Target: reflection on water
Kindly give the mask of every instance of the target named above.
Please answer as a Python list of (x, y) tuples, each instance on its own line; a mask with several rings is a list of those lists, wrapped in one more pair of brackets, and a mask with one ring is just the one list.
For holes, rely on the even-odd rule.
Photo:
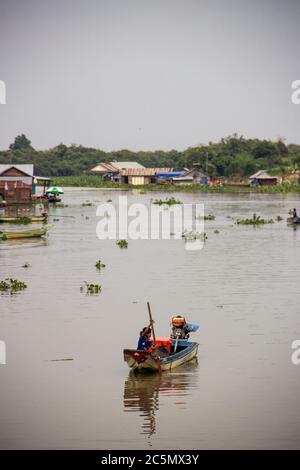
[(156, 433), (157, 429), (157, 422), (156, 415), (160, 405), (160, 399), (172, 397), (181, 398), (177, 405), (183, 407), (186, 403), (186, 398), (196, 386), (197, 376), (198, 378), (197, 370), (198, 362), (196, 357), (193, 360), (177, 368), (173, 372), (153, 373), (138, 373), (130, 372), (125, 382), (124, 391), (124, 412), (138, 412), (143, 419), (141, 434), (146, 435), (149, 437)]

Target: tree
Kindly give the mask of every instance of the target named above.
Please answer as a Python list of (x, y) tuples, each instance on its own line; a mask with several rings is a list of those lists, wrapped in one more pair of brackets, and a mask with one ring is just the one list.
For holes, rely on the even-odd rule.
[(33, 148), (31, 145), (31, 141), (23, 134), (20, 135), (15, 138), (13, 145), (12, 143), (9, 148), (14, 151), (17, 150), (33, 150)]

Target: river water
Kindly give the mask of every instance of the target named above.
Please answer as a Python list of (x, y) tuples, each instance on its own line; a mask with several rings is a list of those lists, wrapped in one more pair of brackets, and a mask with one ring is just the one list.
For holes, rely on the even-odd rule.
[[(51, 228), (47, 239), (2, 242), (0, 246), (0, 279), (11, 277), (27, 282), (28, 288), (18, 295), (0, 294), (0, 339), (6, 343), (6, 365), (0, 365), (1, 398), (0, 403), (0, 449), (181, 449), (300, 448), (300, 366), (291, 364), (292, 342), (300, 337), (300, 230), (288, 227), (285, 221), (288, 209), (299, 206), (299, 195), (285, 196), (265, 194), (174, 194), (185, 203), (205, 203), (205, 213), (214, 213), (216, 220), (204, 222), (208, 239), (200, 251), (185, 251), (183, 240), (130, 240), (128, 249), (121, 250), (112, 240), (99, 240), (96, 236), (96, 207), (110, 199), (117, 206), (120, 193), (116, 191), (66, 189), (63, 201), (69, 207), (49, 209)], [(146, 301), (151, 303), (157, 336), (169, 335), (171, 315), (182, 314), (190, 321), (200, 324), (200, 330), (192, 336), (199, 344), (198, 359), (169, 373), (138, 376), (130, 374), (121, 354), (124, 347), (135, 347), (140, 329), (148, 323)], [(234, 218), (249, 216), (254, 212), (268, 218), (280, 215), (285, 220), (257, 228), (234, 225)], [(169, 196), (165, 194), (142, 193), (126, 191), (129, 203), (141, 202), (149, 206), (152, 198)], [(84, 281), (100, 283), (103, 291), (98, 295), (87, 295), (79, 290)], [(99, 273), (94, 266), (98, 258), (107, 265)], [(26, 269), (21, 267), (27, 260), (31, 266)], [(88, 199), (93, 206), (81, 206)]]

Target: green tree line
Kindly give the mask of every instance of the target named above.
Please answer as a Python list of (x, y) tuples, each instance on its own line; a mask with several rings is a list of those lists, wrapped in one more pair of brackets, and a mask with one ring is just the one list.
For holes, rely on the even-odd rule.
[(188, 148), (182, 151), (173, 150), (167, 151), (158, 150), (154, 151), (131, 151), (126, 149), (108, 152), (98, 149), (73, 144), (69, 146), (62, 143), (52, 148), (45, 150), (36, 150), (26, 136), (23, 134), (16, 137), (8, 150), (0, 151), (0, 163), (9, 164), (20, 164), (33, 163), (35, 168), (35, 174), (42, 176), (63, 176), (82, 175), (99, 163), (110, 161), (135, 161), (147, 167), (172, 167), (177, 170), (191, 167), (193, 163), (199, 163), (204, 171), (206, 170), (211, 177), (246, 177), (261, 169), (265, 169), (275, 174), (283, 174), (287, 171), (300, 168), (300, 145), (292, 144), (286, 145), (281, 138), (274, 142), (269, 140), (247, 139), (236, 134), (222, 139), (216, 143), (211, 142), (207, 145), (202, 145)]

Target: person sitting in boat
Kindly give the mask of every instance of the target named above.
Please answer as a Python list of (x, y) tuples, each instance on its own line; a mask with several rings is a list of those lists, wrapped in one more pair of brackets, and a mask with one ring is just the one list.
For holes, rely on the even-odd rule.
[(137, 349), (139, 350), (143, 350), (147, 351), (148, 350), (152, 347), (153, 343), (150, 339), (152, 331), (151, 330), (151, 322), (146, 328), (145, 326), (141, 332), (140, 331), (140, 336), (138, 342)]
[(188, 339), (189, 337), (189, 330), (185, 318), (180, 315), (177, 315), (172, 318), (172, 331), (170, 337), (173, 339)]
[(293, 214), (292, 215), (294, 219), (298, 219), (297, 212), (296, 208), (293, 209)]

